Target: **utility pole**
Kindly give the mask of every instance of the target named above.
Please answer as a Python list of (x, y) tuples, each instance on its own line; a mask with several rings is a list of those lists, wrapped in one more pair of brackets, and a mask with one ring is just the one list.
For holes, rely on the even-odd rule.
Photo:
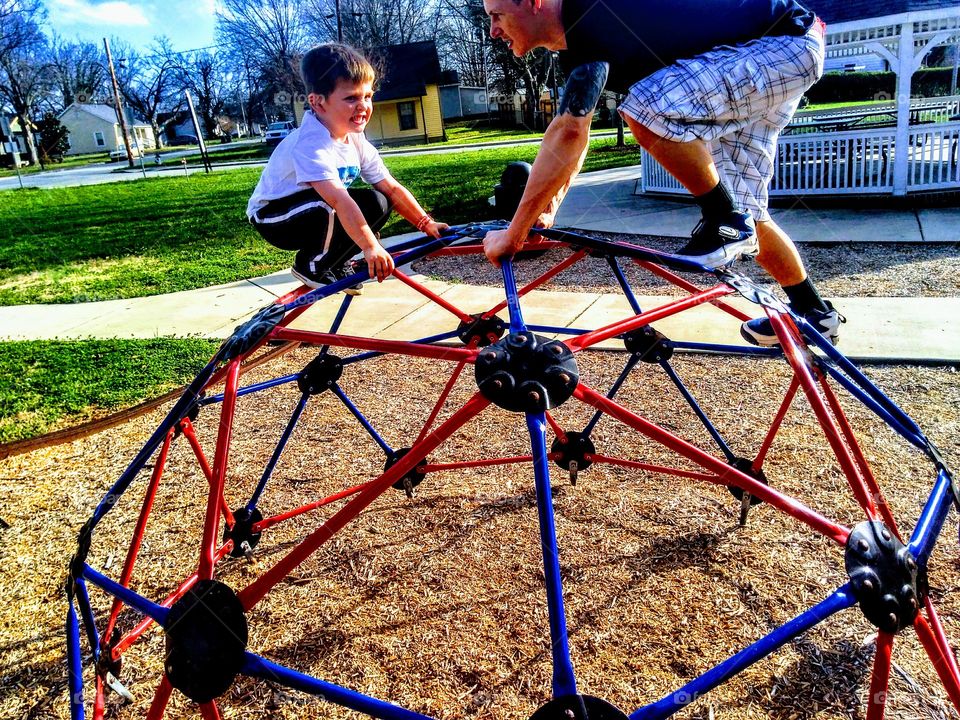
[(341, 13), (340, 0), (335, 0), (335, 11), (337, 27), (338, 42), (343, 42), (343, 30)]
[(114, 93), (115, 107), (123, 138), (124, 145), (126, 150), (128, 164), (131, 169), (135, 168), (130, 142), (127, 131), (126, 121), (121, 101), (119, 86), (116, 75), (109, 43), (108, 39), (104, 38), (104, 44)]

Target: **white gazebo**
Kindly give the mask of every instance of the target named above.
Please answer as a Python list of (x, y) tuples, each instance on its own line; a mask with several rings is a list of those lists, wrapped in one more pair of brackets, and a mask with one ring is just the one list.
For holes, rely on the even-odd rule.
[[(960, 3), (941, 0), (877, 0), (870, 3), (856, 0), (824, 0), (812, 6), (827, 20), (827, 57), (856, 60), (857, 56), (881, 56), (896, 74), (896, 95), (887, 106), (875, 107), (860, 117), (849, 115), (840, 122), (840, 111), (800, 117), (781, 137), (778, 149), (778, 169), (770, 187), (770, 196), (799, 195), (886, 194), (900, 197), (912, 192), (939, 190), (960, 190), (960, 96), (911, 100), (912, 78), (929, 52), (938, 45), (960, 45)], [(642, 156), (641, 192), (676, 194), (684, 189), (646, 153)], [(873, 116), (871, 122), (860, 122), (868, 115)]]

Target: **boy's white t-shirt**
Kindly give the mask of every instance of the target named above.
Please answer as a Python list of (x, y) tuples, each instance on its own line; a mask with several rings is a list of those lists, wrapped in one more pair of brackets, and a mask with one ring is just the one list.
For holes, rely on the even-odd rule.
[[(361, 132), (348, 134), (346, 143), (334, 141), (327, 129), (311, 112), (306, 112), (301, 125), (280, 142), (272, 154), (248, 203), (247, 216), (251, 218), (270, 201), (280, 199), (310, 188), (309, 182), (334, 181), (347, 188), (359, 177), (372, 185), (390, 176), (377, 151)], [(316, 200), (326, 205), (318, 195)]]

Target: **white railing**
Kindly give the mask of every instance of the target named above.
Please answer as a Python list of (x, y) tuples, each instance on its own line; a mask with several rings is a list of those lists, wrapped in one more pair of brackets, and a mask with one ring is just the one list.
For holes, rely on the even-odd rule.
[[(892, 194), (894, 186), (894, 161), (896, 154), (896, 128), (883, 128), (874, 130), (861, 129), (839, 132), (824, 132), (784, 136), (778, 142), (776, 169), (770, 185), (770, 196), (869, 194)], [(960, 157), (960, 121), (940, 124), (912, 127), (910, 133), (907, 191), (960, 189)], [(686, 194), (682, 186), (646, 152), (642, 152), (640, 191), (649, 193)]]

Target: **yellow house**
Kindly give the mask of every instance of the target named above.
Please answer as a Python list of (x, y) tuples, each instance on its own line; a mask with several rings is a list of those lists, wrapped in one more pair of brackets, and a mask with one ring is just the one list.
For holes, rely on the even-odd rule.
[[(374, 115), (365, 132), (367, 139), (379, 146), (428, 143), (446, 139), (442, 114), (440, 94), (440, 65), (435, 43), (431, 40), (413, 43), (380, 47), (370, 51), (371, 58), (383, 74), (378, 80), (378, 88), (374, 96)], [(297, 121), (299, 126), (303, 115), (303, 109), (297, 108)]]
[[(124, 143), (116, 112), (112, 106), (99, 104), (72, 103), (59, 116), (59, 120), (69, 131), (70, 148), (66, 154), (71, 155), (107, 152), (124, 149)], [(155, 148), (156, 144), (152, 127), (148, 124), (133, 118), (127, 112), (127, 127), (132, 147), (138, 147), (142, 151)]]

